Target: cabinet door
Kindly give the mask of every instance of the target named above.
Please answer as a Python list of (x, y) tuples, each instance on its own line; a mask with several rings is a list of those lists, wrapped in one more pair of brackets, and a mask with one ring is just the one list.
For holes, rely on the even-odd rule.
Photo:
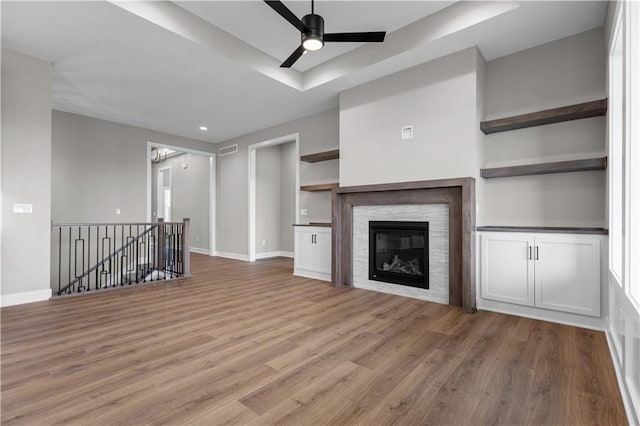
[(535, 279), (536, 306), (544, 308), (593, 316), (600, 316), (600, 240), (592, 237), (544, 235), (536, 236), (535, 243), (537, 249)]
[(533, 239), (528, 234), (506, 233), (486, 233), (481, 236), (482, 244), (481, 288), (483, 298), (505, 302), (530, 306), (534, 306), (534, 287), (533, 283), (534, 275), (534, 263), (530, 258), (532, 253)]
[(331, 274), (331, 231), (324, 230), (316, 233), (316, 244), (314, 244), (315, 266), (317, 272)]
[(296, 227), (295, 231), (294, 248), (294, 267), (297, 269), (314, 270), (314, 246), (313, 239), (314, 231), (300, 227)]

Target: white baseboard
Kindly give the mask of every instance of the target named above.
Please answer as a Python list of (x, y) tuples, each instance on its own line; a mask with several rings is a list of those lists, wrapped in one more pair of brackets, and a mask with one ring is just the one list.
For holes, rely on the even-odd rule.
[(244, 261), (248, 261), (249, 259), (248, 255), (219, 251), (214, 251), (214, 256)]
[(272, 251), (274, 252), (258, 253), (255, 255), (256, 260), (269, 258), (278, 257), (284, 257), (293, 258), (293, 252), (281, 251)]
[(508, 314), (545, 321), (600, 331), (604, 331), (604, 319), (597, 317), (592, 317), (538, 308), (507, 303), (478, 298), (477, 303), (477, 309)]
[(211, 254), (210, 253), (209, 249), (195, 248), (197, 247), (190, 247), (189, 251), (195, 253), (207, 255)]
[(320, 280), (325, 281), (331, 282), (331, 274), (322, 273), (310, 271), (295, 269), (294, 270), (293, 275)]
[(17, 293), (12, 294), (0, 295), (0, 306), (4, 307), (23, 304), (47, 300), (51, 298), (52, 294), (52, 289), (45, 289), (41, 290)]
[(608, 328), (605, 331), (607, 342), (611, 357), (613, 362), (619, 389), (622, 397), (623, 403), (629, 424), (632, 425), (640, 425), (640, 418), (636, 416), (634, 409), (632, 397), (625, 380), (622, 367), (620, 364), (610, 332)]

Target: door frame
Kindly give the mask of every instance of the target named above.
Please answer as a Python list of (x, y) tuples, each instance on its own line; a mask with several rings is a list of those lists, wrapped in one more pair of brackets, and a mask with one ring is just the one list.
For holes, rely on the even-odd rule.
[(256, 150), (291, 142), (295, 143), (295, 189), (295, 211), (294, 213), (295, 223), (299, 223), (299, 210), (300, 196), (299, 192), (300, 182), (299, 139), (299, 132), (268, 140), (253, 144), (248, 146), (248, 211), (248, 259), (251, 263), (256, 260), (256, 243), (255, 239), (256, 231), (256, 193), (257, 165), (256, 158), (257, 160)]
[(216, 226), (217, 222), (216, 215), (216, 154), (212, 152), (198, 150), (177, 146), (159, 143), (151, 141), (147, 141), (146, 147), (147, 175), (147, 222), (152, 222), (152, 173), (151, 148), (166, 148), (181, 152), (207, 156), (209, 159), (209, 250), (208, 254), (213, 257), (216, 252)]
[[(169, 188), (171, 191), (171, 197), (173, 197), (172, 186), (172, 180), (171, 171), (172, 169), (170, 165), (167, 166), (159, 167), (158, 166), (156, 180), (158, 184), (156, 190), (157, 193), (156, 198), (159, 199), (159, 181), (161, 172), (165, 170), (169, 170), (170, 181), (170, 185)], [(173, 217), (173, 204), (171, 199), (170, 202), (171, 210), (170, 215), (172, 219)], [(166, 215), (162, 216), (165, 221), (170, 221), (172, 220), (167, 220)], [(158, 206), (156, 206), (156, 215), (158, 211)], [(161, 187), (165, 188), (164, 185)], [(165, 204), (166, 206), (166, 201)], [(163, 210), (164, 212), (164, 207)]]

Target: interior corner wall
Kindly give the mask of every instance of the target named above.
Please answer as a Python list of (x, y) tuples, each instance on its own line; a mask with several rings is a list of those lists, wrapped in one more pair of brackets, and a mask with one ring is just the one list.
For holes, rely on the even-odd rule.
[[(485, 92), (485, 115), (488, 120), (601, 99), (605, 97), (605, 53), (602, 27), (490, 61), (486, 63)], [(605, 227), (605, 203), (606, 171), (590, 171), (584, 172), (490, 179), (483, 181), (484, 202), (483, 219), (477, 225)], [(486, 135), (481, 143), (484, 167), (492, 167), (605, 156), (605, 117), (591, 118)]]
[[(52, 216), (53, 222), (143, 222), (147, 220), (147, 141), (215, 153), (217, 147), (210, 143), (181, 137), (151, 130), (88, 117), (54, 110), (51, 114), (52, 126)], [(120, 209), (121, 215), (115, 215), (115, 208)]]
[[(338, 143), (338, 128), (339, 114), (337, 108), (306, 117), (255, 132), (217, 144), (220, 148), (238, 143), (238, 152), (234, 154), (218, 157), (217, 170), (217, 183), (218, 187), (217, 206), (217, 232), (216, 247), (217, 251), (236, 255), (247, 256), (248, 250), (248, 146), (257, 143), (297, 133), (299, 137), (299, 155), (318, 152), (337, 147)], [(310, 216), (315, 216), (315, 209), (326, 209), (330, 219), (330, 207), (307, 205), (305, 200), (300, 196), (300, 207), (308, 209)], [(301, 170), (301, 183), (303, 178)]]
[[(2, 232), (1, 241), (1, 292), (4, 305), (49, 298), (51, 214), (51, 126), (50, 63), (2, 48), (1, 81), (1, 143)], [(13, 214), (13, 203), (27, 203), (33, 206), (33, 214)], [(23, 295), (20, 301), (6, 302), (19, 295)]]
[(281, 164), (280, 151), (280, 146), (276, 145), (256, 150), (256, 215), (255, 240), (256, 254), (269, 253), (280, 251), (280, 224), (281, 196), (280, 173)]
[(173, 221), (180, 221), (184, 218), (190, 218), (190, 240), (191, 248), (209, 251), (209, 221), (209, 202), (210, 194), (209, 187), (210, 183), (209, 172), (209, 156), (191, 153), (185, 153), (169, 158), (161, 163), (152, 163), (152, 184), (151, 188), (152, 202), (152, 220), (157, 221), (157, 170), (169, 166), (171, 169), (172, 217)]
[(298, 190), (296, 187), (295, 172), (295, 166), (299, 161), (296, 155), (295, 143), (287, 143), (279, 145), (280, 153), (280, 220), (279, 251), (289, 253), (293, 253), (294, 249), (294, 238), (293, 225), (295, 222), (295, 195)]
[[(477, 176), (479, 168), (477, 140), (476, 80), (477, 50), (473, 47), (373, 81), (342, 92), (340, 96), (340, 186), (347, 186)], [(413, 125), (414, 138), (409, 140), (401, 140), (401, 127)]]

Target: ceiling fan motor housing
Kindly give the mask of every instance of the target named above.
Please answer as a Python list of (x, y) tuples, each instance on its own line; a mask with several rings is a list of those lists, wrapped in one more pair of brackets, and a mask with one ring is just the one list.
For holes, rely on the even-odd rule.
[(306, 39), (311, 39), (318, 40), (324, 44), (323, 38), (324, 34), (324, 19), (320, 15), (314, 14), (308, 14), (302, 18), (302, 21), (309, 31), (307, 32), (302, 32), (301, 39), (303, 46)]

